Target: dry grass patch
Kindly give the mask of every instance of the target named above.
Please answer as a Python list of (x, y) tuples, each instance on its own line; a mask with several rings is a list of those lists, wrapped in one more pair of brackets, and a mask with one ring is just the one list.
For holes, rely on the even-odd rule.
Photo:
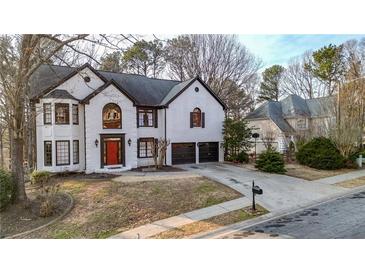
[(233, 211), (200, 221), (185, 225), (159, 234), (150, 238), (161, 239), (176, 239), (185, 238), (198, 233), (210, 231), (228, 225), (246, 220), (268, 213), (266, 209), (258, 205), (257, 204), (257, 209), (254, 213), (250, 207)]
[(223, 185), (203, 177), (157, 181), (117, 182), (108, 180), (79, 180), (66, 179), (62, 184), (62, 190), (70, 192), (74, 196), (75, 202), (74, 208), (66, 218), (54, 225), (29, 235), (30, 238), (103, 238), (149, 223), (215, 204), (238, 198), (243, 195)]
[(341, 182), (335, 184), (335, 185), (340, 186), (346, 188), (353, 188), (365, 185), (365, 176), (363, 177), (362, 177), (354, 179)]
[(311, 181), (334, 176), (339, 175), (353, 171), (355, 171), (353, 169), (349, 169), (329, 170), (320, 170), (312, 168), (298, 164), (286, 164), (285, 167), (287, 171), (284, 175), (300, 178)]

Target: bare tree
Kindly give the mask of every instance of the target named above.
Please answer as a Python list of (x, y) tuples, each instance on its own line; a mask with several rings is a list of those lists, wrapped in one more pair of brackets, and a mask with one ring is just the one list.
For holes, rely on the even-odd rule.
[[(244, 97), (250, 94), (246, 87), (253, 87), (251, 83), (257, 81), (257, 73), (261, 66), (261, 61), (249, 52), (245, 46), (240, 43), (235, 35), (181, 35), (168, 41), (166, 48), (166, 59), (170, 75), (175, 79), (182, 80), (190, 79), (198, 75), (207, 83), (228, 106), (239, 96)], [(245, 108), (242, 105), (241, 109)]]
[(261, 139), (266, 149), (267, 150), (271, 150), (273, 149), (273, 145), (275, 142), (275, 133), (272, 131), (266, 131), (266, 132), (262, 134)]
[(312, 62), (312, 52), (308, 51), (301, 56), (296, 57), (290, 60), (282, 78), (281, 84), (281, 88), (284, 94), (294, 94), (302, 97), (308, 99), (324, 96), (325, 94), (325, 88), (323, 84), (318, 79), (314, 77), (313, 73), (307, 69), (305, 65)]
[(152, 156), (154, 160), (155, 168), (158, 169), (159, 169), (164, 165), (166, 153), (167, 148), (171, 141), (164, 138), (160, 138), (155, 142), (155, 146), (153, 150), (152, 148)]

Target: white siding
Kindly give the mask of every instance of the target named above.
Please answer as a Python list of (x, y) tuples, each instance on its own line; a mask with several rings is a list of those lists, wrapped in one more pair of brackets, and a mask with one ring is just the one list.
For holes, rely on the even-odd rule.
[[(87, 96), (97, 89), (99, 87), (103, 85), (104, 83), (101, 79), (88, 68), (86, 68), (81, 71), (60, 85), (55, 89), (63, 89), (68, 91), (71, 95), (80, 100), (84, 99)], [(86, 76), (90, 77), (90, 82), (85, 82), (83, 77), (84, 77)]]
[[(91, 173), (96, 171), (101, 168), (100, 158), (100, 144), (101, 146), (100, 134), (125, 133), (125, 166), (128, 168), (133, 168), (137, 167), (137, 138), (136, 115), (136, 109), (128, 98), (112, 85), (111, 85), (89, 101), (91, 102), (85, 105), (86, 129), (86, 172)], [(102, 120), (102, 111), (104, 106), (109, 103), (115, 103), (121, 108), (122, 114), (122, 129), (103, 129)], [(95, 144), (95, 140), (100, 141), (97, 148)], [(132, 141), (131, 146), (128, 145), (128, 138)]]
[[(225, 114), (222, 105), (197, 81), (196, 81), (172, 102), (167, 110), (167, 137), (172, 143), (181, 142), (219, 142), (219, 160), (223, 162), (224, 150), (220, 147), (223, 140), (222, 131)], [(205, 113), (205, 128), (190, 128), (190, 114), (197, 106), (201, 111)], [(171, 166), (171, 145), (169, 145), (167, 152), (167, 164)], [(196, 148), (196, 162), (198, 162), (199, 157), (198, 152), (198, 148)], [(199, 92), (195, 92), (195, 87), (199, 87)]]
[[(74, 100), (64, 99), (41, 99), (39, 104), (36, 104), (36, 117), (37, 155), (37, 169), (41, 170), (45, 170), (53, 172), (79, 171), (83, 171), (85, 167), (84, 154), (84, 114), (83, 116), (84, 109), (82, 105), (79, 105), (79, 125), (72, 125), (72, 104), (78, 104), (78, 102)], [(56, 146), (55, 142), (58, 140), (66, 140), (70, 141), (70, 165), (64, 166), (56, 166)], [(55, 124), (55, 118), (54, 109), (55, 103), (68, 103), (70, 112), (70, 124), (66, 125), (59, 125)], [(44, 141), (52, 141), (52, 166), (44, 166)], [(43, 120), (43, 103), (51, 103), (52, 111), (52, 125), (44, 125)], [(79, 164), (73, 164), (72, 141), (75, 140), (79, 140)]]

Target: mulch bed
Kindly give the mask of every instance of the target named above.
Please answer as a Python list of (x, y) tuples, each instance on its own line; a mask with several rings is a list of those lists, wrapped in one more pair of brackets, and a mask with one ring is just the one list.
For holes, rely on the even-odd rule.
[(49, 217), (40, 217), (39, 215), (40, 199), (31, 199), (27, 208), (22, 205), (13, 204), (0, 213), (0, 238), (8, 237), (16, 234), (28, 231), (46, 224), (55, 219), (63, 213), (69, 206), (71, 201), (65, 194), (59, 193), (55, 198), (55, 210), (53, 215)]

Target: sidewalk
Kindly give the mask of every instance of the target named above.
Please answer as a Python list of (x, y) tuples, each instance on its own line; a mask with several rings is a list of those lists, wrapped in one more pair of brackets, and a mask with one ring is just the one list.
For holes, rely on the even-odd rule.
[(110, 237), (112, 239), (145, 239), (158, 234), (165, 231), (198, 221), (202, 220), (243, 208), (248, 206), (252, 203), (247, 197), (243, 197), (237, 199), (226, 202), (208, 207), (196, 210), (176, 216), (161, 220), (148, 224), (123, 232)]
[(329, 177), (313, 181), (314, 182), (323, 184), (332, 185), (341, 182), (354, 179), (365, 176), (365, 169), (361, 170), (354, 171), (347, 173), (331, 177)]

